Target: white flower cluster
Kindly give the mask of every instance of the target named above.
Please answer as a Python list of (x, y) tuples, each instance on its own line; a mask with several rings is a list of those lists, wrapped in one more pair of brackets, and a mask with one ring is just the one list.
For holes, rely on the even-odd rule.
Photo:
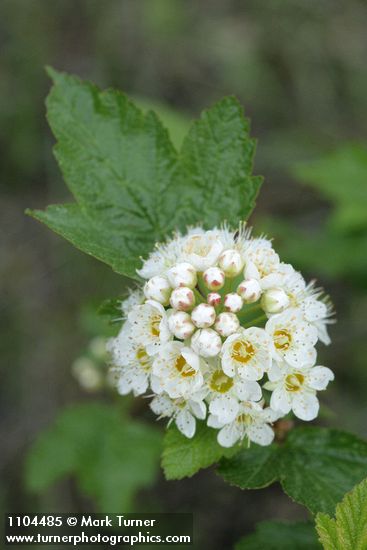
[(327, 324), (331, 322), (331, 307), (318, 289), (306, 284), (301, 274), (290, 265), (281, 262), (268, 238), (252, 238), (242, 225), (238, 231), (232, 232), (226, 228), (205, 231), (200, 228), (190, 229), (185, 236), (177, 235), (166, 244), (157, 246), (138, 273), (146, 282), (142, 290), (135, 290), (122, 306), (126, 320), (118, 336), (110, 341), (108, 347), (112, 357), (112, 371), (119, 393), (139, 395), (151, 391), (154, 395), (150, 405), (155, 414), (175, 422), (179, 430), (189, 438), (194, 437), (197, 419), (206, 419), (209, 426), (218, 430), (218, 442), (226, 448), (245, 438), (261, 445), (269, 445), (274, 437), (272, 423), (292, 410), (296, 417), (309, 422), (318, 415), (319, 405), (316, 392), (325, 389), (334, 376), (329, 368), (316, 365), (316, 344), (319, 338), (325, 344), (329, 343)]

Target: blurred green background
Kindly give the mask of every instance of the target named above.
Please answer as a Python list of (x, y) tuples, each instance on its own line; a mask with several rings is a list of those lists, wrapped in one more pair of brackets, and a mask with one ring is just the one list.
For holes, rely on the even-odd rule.
[[(367, 116), (366, 34), (367, 6), (363, 0), (226, 0), (31, 0), (2, 0), (0, 7), (0, 133), (1, 237), (0, 248), (1, 304), (0, 309), (2, 378), (1, 391), (1, 508), (3, 512), (40, 511), (194, 511), (198, 548), (227, 549), (262, 519), (306, 519), (306, 512), (283, 495), (278, 485), (258, 492), (244, 492), (228, 486), (210, 470), (180, 482), (165, 482), (158, 466), (161, 426), (155, 425), (145, 400), (121, 399), (100, 383), (104, 374), (99, 340), (93, 339), (109, 331), (95, 313), (98, 303), (123, 291), (128, 283), (105, 266), (79, 252), (24, 215), (25, 207), (40, 207), (69, 198), (52, 155), (53, 140), (45, 119), (44, 100), (50, 86), (44, 70), (46, 64), (92, 80), (102, 87), (118, 87), (137, 99), (143, 108), (157, 108), (178, 146), (191, 119), (207, 106), (228, 93), (238, 96), (252, 122), (252, 133), (258, 140), (255, 172), (266, 178), (251, 224), (273, 236), (276, 250), (309, 278), (316, 278), (333, 297), (339, 323), (331, 327), (332, 346), (320, 349), (320, 361), (336, 371), (336, 381), (322, 399), (325, 406), (320, 423), (344, 428), (366, 436), (367, 336), (365, 328), (367, 313), (367, 172), (366, 120)], [(37, 444), (37, 453), (25, 460), (37, 437), (61, 415), (56, 425)]]

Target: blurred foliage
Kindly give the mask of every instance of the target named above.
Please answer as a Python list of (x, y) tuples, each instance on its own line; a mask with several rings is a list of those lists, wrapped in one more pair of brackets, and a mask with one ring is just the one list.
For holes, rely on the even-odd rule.
[(324, 218), (321, 227), (298, 227), (292, 221), (278, 220), (277, 218), (265, 220), (263, 225), (279, 238), (281, 251), (292, 262), (309, 271), (315, 270), (332, 278), (343, 277), (366, 288), (367, 262), (367, 147), (361, 144), (347, 144), (321, 159), (296, 165), (293, 171), (296, 178), (312, 187), (328, 200), (330, 207)]
[(277, 521), (260, 522), (256, 527), (256, 532), (240, 540), (235, 546), (235, 550), (321, 550), (321, 546), (317, 539), (317, 535), (313, 524), (300, 522), (296, 523), (284, 523)]
[(42, 492), (64, 476), (74, 475), (78, 482), (79, 488), (87, 495), (94, 498), (99, 512), (122, 511), (133, 511), (133, 498), (137, 490), (152, 485), (157, 475), (161, 445), (161, 438), (159, 432), (151, 427), (127, 417), (122, 418), (116, 409), (110, 406), (96, 403), (72, 406), (64, 410), (49, 429), (40, 435), (31, 450), (27, 460), (25, 481), (29, 491)]

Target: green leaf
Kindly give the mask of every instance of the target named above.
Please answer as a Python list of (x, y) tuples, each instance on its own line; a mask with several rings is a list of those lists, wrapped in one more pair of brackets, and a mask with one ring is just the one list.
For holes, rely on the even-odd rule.
[(181, 147), (183, 140), (187, 133), (190, 126), (190, 119), (182, 113), (158, 101), (143, 97), (136, 97), (132, 98), (136, 101), (137, 106), (144, 111), (154, 111), (160, 119), (169, 132), (170, 137), (174, 145), (178, 149)]
[(185, 178), (185, 189), (189, 205), (189, 212), (195, 212), (195, 221), (202, 221), (209, 229), (224, 220), (237, 224), (240, 219), (247, 219), (255, 205), (255, 200), (262, 181), (262, 177), (251, 177), (256, 143), (255, 140), (249, 138), (249, 124), (243, 116), (243, 111), (241, 106), (235, 98), (227, 97), (202, 114), (199, 120), (193, 124), (183, 144), (181, 155)]
[(335, 204), (335, 211), (332, 215), (331, 221), (334, 228), (342, 231), (349, 232), (367, 227), (367, 210), (365, 206), (367, 201), (367, 147), (363, 144), (347, 144), (323, 158), (312, 162), (299, 164), (294, 169), (294, 175), (314, 187)]
[(314, 526), (310, 523), (298, 522), (292, 523), (277, 521), (265, 521), (257, 524), (255, 533), (241, 539), (235, 546), (235, 550), (321, 550), (321, 546), (318, 542)]
[(197, 429), (195, 435), (192, 439), (188, 439), (180, 433), (176, 427), (172, 425), (166, 432), (163, 445), (162, 462), (162, 466), (167, 480), (181, 479), (185, 477), (190, 477), (203, 468), (206, 468), (217, 462), (224, 456), (233, 456), (238, 450), (237, 446), (227, 450), (217, 443), (217, 431), (207, 427), (204, 422), (197, 422)]
[(31, 449), (27, 459), (25, 480), (28, 489), (38, 493), (45, 490), (58, 480), (68, 475), (75, 476), (82, 491), (95, 500), (99, 511), (106, 512), (113, 510), (131, 510), (134, 495), (138, 489), (149, 486), (153, 483), (158, 472), (158, 464), (161, 447), (160, 433), (149, 426), (139, 422), (121, 418), (117, 410), (110, 406), (99, 404), (84, 404), (70, 407), (62, 412), (51, 427), (40, 436)]
[(262, 179), (251, 175), (255, 143), (249, 136), (249, 128), (241, 107), (235, 98), (225, 98), (203, 113), (201, 117), (191, 128), (185, 140), (180, 155), (174, 149), (167, 132), (153, 112), (143, 113), (122, 93), (112, 90), (102, 92), (94, 85), (71, 76), (48, 69), (55, 83), (47, 100), (48, 120), (57, 140), (55, 154), (66, 182), (77, 203), (50, 207), (44, 211), (27, 211), (34, 217), (74, 244), (78, 248), (110, 265), (117, 272), (136, 278), (135, 270), (140, 264), (139, 257), (149, 254), (156, 241), (162, 241), (175, 230), (185, 230), (187, 225), (203, 222), (206, 227), (217, 225), (226, 219), (232, 226), (249, 216)]
[(230, 460), (221, 462), (219, 472), (228, 483), (248, 489), (257, 489), (265, 487), (278, 480), (278, 448), (274, 445), (263, 447), (252, 444), (248, 449), (245, 448)]
[(268, 447), (251, 446), (249, 449), (241, 451), (235, 458), (222, 460), (219, 467), (219, 472), (228, 482), (244, 489), (263, 487), (276, 480), (280, 481), (284, 490), (292, 499), (308, 507), (311, 512), (315, 513), (320, 511), (327, 512), (333, 511), (337, 503), (345, 493), (365, 476), (367, 465), (367, 443), (353, 435), (336, 430), (312, 427), (294, 429), (289, 436), (285, 444), (280, 446), (274, 444)]
[(343, 498), (342, 502), (336, 506), (335, 519), (325, 514), (319, 513), (316, 517), (316, 527), (321, 541), (325, 550), (366, 550), (367, 546), (367, 479), (365, 479)]

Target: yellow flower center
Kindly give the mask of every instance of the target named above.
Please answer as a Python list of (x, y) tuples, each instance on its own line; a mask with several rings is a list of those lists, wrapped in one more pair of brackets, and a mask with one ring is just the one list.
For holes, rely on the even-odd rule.
[(304, 375), (298, 372), (296, 373), (287, 375), (287, 376), (285, 380), (285, 387), (288, 392), (297, 392), (301, 389), (305, 379)]
[(176, 359), (175, 363), (175, 367), (182, 377), (190, 377), (196, 374), (196, 371), (186, 362), (185, 358), (181, 355)]
[(157, 337), (159, 337), (160, 333), (160, 329), (159, 328), (162, 317), (159, 315), (155, 315), (151, 317), (150, 325), (151, 331), (152, 336)]
[(276, 348), (283, 351), (288, 349), (289, 348), (292, 341), (292, 337), (289, 331), (285, 329), (279, 329), (274, 332), (274, 344)]
[(238, 423), (242, 423), (248, 425), (252, 423), (252, 419), (251, 415), (243, 413), (237, 417), (236, 420)]
[(239, 340), (234, 343), (232, 347), (232, 351), (231, 356), (233, 360), (238, 362), (244, 364), (248, 363), (255, 354), (255, 349), (253, 345), (249, 342), (244, 340)]
[(213, 374), (210, 381), (210, 387), (215, 391), (221, 393), (225, 393), (230, 390), (233, 385), (233, 379), (229, 377), (221, 370), (216, 370)]
[(136, 357), (143, 370), (148, 371), (150, 370), (150, 358), (143, 347), (139, 347), (136, 352)]

